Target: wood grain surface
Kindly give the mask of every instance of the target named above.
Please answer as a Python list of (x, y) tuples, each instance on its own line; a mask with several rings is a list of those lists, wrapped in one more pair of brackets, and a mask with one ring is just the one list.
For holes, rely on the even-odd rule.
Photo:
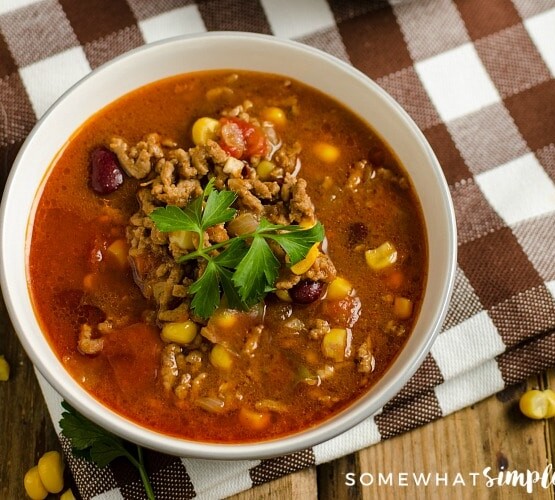
[[(301, 471), (234, 496), (233, 500), (290, 499), (350, 500), (355, 499), (499, 499), (531, 498), (542, 500), (555, 498), (553, 486), (545, 488), (535, 483), (532, 496), (526, 493), (525, 487), (508, 485), (487, 487), (485, 477), (471, 475), (491, 466), (490, 475), (496, 477), (500, 471), (543, 471), (552, 461), (553, 443), (555, 439), (555, 419), (547, 421), (533, 421), (521, 416), (516, 403), (526, 387), (555, 387), (555, 370), (529, 380), (528, 384), (512, 387), (495, 396), (424, 427), (323, 465)], [(0, 500), (24, 499), (23, 476), (45, 451), (60, 449), (31, 365), (16, 337), (8, 320), (4, 305), (0, 301), (0, 354), (4, 354), (13, 369), (9, 382), (0, 382)], [(412, 475), (430, 477), (428, 485), (416, 485)], [(354, 486), (348, 486), (348, 477), (355, 477)]]

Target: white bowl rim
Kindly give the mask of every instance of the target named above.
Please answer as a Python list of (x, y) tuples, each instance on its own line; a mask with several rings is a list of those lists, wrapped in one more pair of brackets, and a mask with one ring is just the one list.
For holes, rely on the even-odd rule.
[[(442, 326), (453, 290), (456, 269), (457, 239), (454, 210), (447, 183), (438, 161), (424, 135), (412, 119), (396, 101), (372, 80), (358, 69), (323, 51), (298, 42), (270, 35), (229, 31), (216, 31), (173, 37), (144, 45), (123, 54), (94, 69), (64, 92), (41, 117), (27, 137), (17, 155), (7, 180), (0, 210), (0, 283), (9, 315), (20, 341), (33, 364), (53, 388), (86, 417), (122, 437), (142, 446), (175, 455), (207, 459), (230, 460), (264, 459), (307, 449), (341, 434), (375, 413), (400, 390), (423, 362)], [(5, 259), (9, 245), (4, 223), (9, 207), (8, 199), (12, 184), (26, 151), (32, 146), (34, 137), (56, 108), (81, 85), (98, 74), (137, 55), (163, 45), (179, 43), (200, 39), (256, 40), (289, 48), (323, 60), (338, 67), (363, 83), (389, 105), (392, 111), (400, 117), (418, 143), (423, 148), (441, 191), (440, 205), (446, 216), (445, 236), (449, 245), (449, 253), (444, 271), (446, 276), (440, 294), (443, 299), (431, 322), (427, 338), (420, 344), (418, 352), (410, 358), (410, 363), (394, 381), (381, 389), (371, 403), (362, 404), (363, 396), (333, 417), (312, 428), (279, 438), (252, 443), (217, 443), (193, 441), (165, 435), (141, 426), (110, 410), (82, 389), (73, 390), (67, 388), (51, 371), (37, 354), (20, 321), (17, 301), (9, 292), (7, 263)], [(89, 398), (83, 403), (83, 395)]]

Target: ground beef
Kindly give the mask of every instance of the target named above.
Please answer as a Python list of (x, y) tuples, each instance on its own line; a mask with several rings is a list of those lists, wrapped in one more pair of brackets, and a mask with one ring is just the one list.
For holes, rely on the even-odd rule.
[(154, 133), (146, 136), (144, 140), (139, 142), (134, 146), (130, 147), (125, 140), (119, 137), (113, 137), (110, 141), (109, 147), (117, 156), (121, 166), (128, 175), (137, 179), (142, 179), (148, 176), (151, 172), (153, 159), (156, 160), (162, 158), (164, 154), (160, 140), (160, 136)]
[(292, 145), (288, 145), (284, 144), (276, 153), (273, 159), (276, 164), (280, 167), (287, 173), (293, 173), (297, 167), (298, 157), (301, 150), (300, 143), (296, 142)]
[(314, 221), (315, 217), (315, 211), (314, 206), (309, 196), (306, 191), (307, 184), (305, 179), (299, 178), (292, 188), (292, 195), (289, 206), (290, 208), (290, 218), (291, 222)]
[(241, 209), (253, 212), (255, 215), (259, 215), (263, 212), (264, 208), (261, 201), (250, 191), (253, 189), (253, 185), (251, 181), (240, 179), (229, 179), (228, 184), (229, 189), (237, 193), (238, 197), (239, 205)]
[[(130, 145), (123, 139), (115, 137), (110, 142), (110, 148), (118, 157), (127, 174), (142, 181), (136, 195), (140, 209), (130, 218), (126, 232), (133, 275), (144, 296), (157, 304), (154, 320), (159, 324), (192, 320), (201, 326), (201, 333), (189, 348), (203, 348), (202, 342), (217, 342), (210, 322), (197, 317), (189, 309), (190, 300), (188, 289), (192, 282), (202, 276), (207, 261), (201, 259), (179, 264), (176, 259), (194, 250), (199, 243), (197, 234), (188, 240), (184, 234), (159, 232), (149, 215), (157, 208), (172, 205), (184, 207), (201, 195), (208, 180), (213, 178), (215, 189), (229, 189), (238, 195), (233, 207), (241, 213), (251, 213), (257, 220), (264, 216), (272, 223), (282, 225), (315, 222), (314, 207), (307, 192), (307, 182), (296, 175), (299, 164), (300, 145), (296, 143), (292, 145), (282, 144), (277, 152), (269, 147), (267, 155), (259, 155), (248, 160), (231, 157), (216, 141), (208, 140), (206, 144), (188, 148), (178, 147), (177, 141), (162, 138), (154, 132), (135, 145)], [(325, 282), (331, 281), (337, 275), (333, 263), (325, 254), (320, 255), (308, 271), (302, 276), (294, 274), (286, 265), (286, 252), (274, 241), (268, 241), (270, 247), (282, 265), (275, 287), (279, 290), (289, 290), (303, 279)], [(176, 368), (177, 359), (185, 359), (178, 345), (165, 346), (162, 358), (162, 379), (165, 387), (175, 389), (181, 397), (189, 397), (197, 391), (203, 379), (200, 372), (192, 380), (193, 371)], [(226, 116), (237, 116), (267, 131), (267, 143), (276, 146), (281, 142), (274, 128), (261, 123), (246, 112), (253, 104), (246, 102), (236, 108), (221, 113)], [(231, 238), (224, 223), (207, 228), (204, 237), (205, 246), (215, 245)], [(257, 168), (262, 158), (276, 163), (271, 175), (263, 179), (259, 178)], [(245, 351), (255, 351), (262, 328), (253, 330), (246, 340)], [(325, 325), (315, 325), (313, 333), (322, 332)]]
[(335, 267), (333, 263), (329, 257), (325, 254), (321, 253), (316, 259), (316, 260), (309, 270), (305, 273), (305, 277), (313, 281), (322, 281), (328, 283), (334, 280), (337, 274)]

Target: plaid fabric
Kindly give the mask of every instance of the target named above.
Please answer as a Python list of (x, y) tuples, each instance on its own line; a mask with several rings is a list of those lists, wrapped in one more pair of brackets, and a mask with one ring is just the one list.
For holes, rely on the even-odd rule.
[[(38, 117), (70, 85), (102, 63), (129, 49), (170, 36), (212, 30), (240, 30), (274, 34), (307, 43), (352, 63), (376, 81), (405, 107), (429, 140), (442, 165), (452, 193), (458, 219), (459, 257), (454, 296), (443, 330), (425, 362), (403, 391), (377, 414), (345, 434), (312, 449), (271, 460), (228, 462), (182, 459), (151, 453), (146, 457), (157, 498), (223, 497), (305, 467), (328, 461), (442, 417), (555, 364), (555, 79), (555, 0), (416, 0), (410, 1), (358, 0), (197, 0), (1, 0), (0, 7), (0, 180), (3, 184), (15, 154)], [(82, 498), (142, 498), (144, 494), (137, 473), (121, 461), (102, 471), (72, 456), (67, 442), (61, 439)], [(55, 426), (60, 417), (59, 396), (41, 379)]]

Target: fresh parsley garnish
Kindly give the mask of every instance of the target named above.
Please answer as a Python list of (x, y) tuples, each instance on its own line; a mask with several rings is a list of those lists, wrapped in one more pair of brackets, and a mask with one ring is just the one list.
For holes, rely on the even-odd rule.
[[(215, 225), (227, 222), (234, 218), (237, 211), (232, 206), (236, 199), (236, 193), (226, 190), (218, 191), (213, 188), (214, 179), (210, 179), (202, 194), (182, 209), (172, 205), (156, 208), (150, 215), (158, 230), (165, 232), (184, 230), (196, 233), (199, 239), (198, 249), (179, 258), (178, 263), (196, 259), (207, 261), (201, 276), (189, 288), (189, 292), (193, 297), (190, 308), (199, 316), (207, 319), (219, 305), (222, 292), (226, 297), (229, 306), (236, 309), (247, 309), (260, 301), (273, 288), (279, 273), (280, 263), (267, 241), (272, 239), (285, 251), (292, 265), (305, 258), (311, 247), (324, 239), (324, 229), (320, 222), (308, 229), (295, 225), (275, 225), (263, 217), (256, 229), (251, 233), (241, 235), (205, 248), (204, 234), (207, 229)], [(216, 254), (214, 250), (222, 250)]]
[(125, 456), (138, 470), (146, 493), (149, 500), (155, 500), (154, 492), (149, 480), (144, 463), (142, 447), (136, 444), (136, 457), (130, 450), (134, 446), (93, 423), (80, 414), (66, 401), (62, 401), (61, 405), (65, 410), (59, 423), (64, 436), (70, 440), (74, 454), (96, 464), (99, 468), (103, 468), (117, 458)]

